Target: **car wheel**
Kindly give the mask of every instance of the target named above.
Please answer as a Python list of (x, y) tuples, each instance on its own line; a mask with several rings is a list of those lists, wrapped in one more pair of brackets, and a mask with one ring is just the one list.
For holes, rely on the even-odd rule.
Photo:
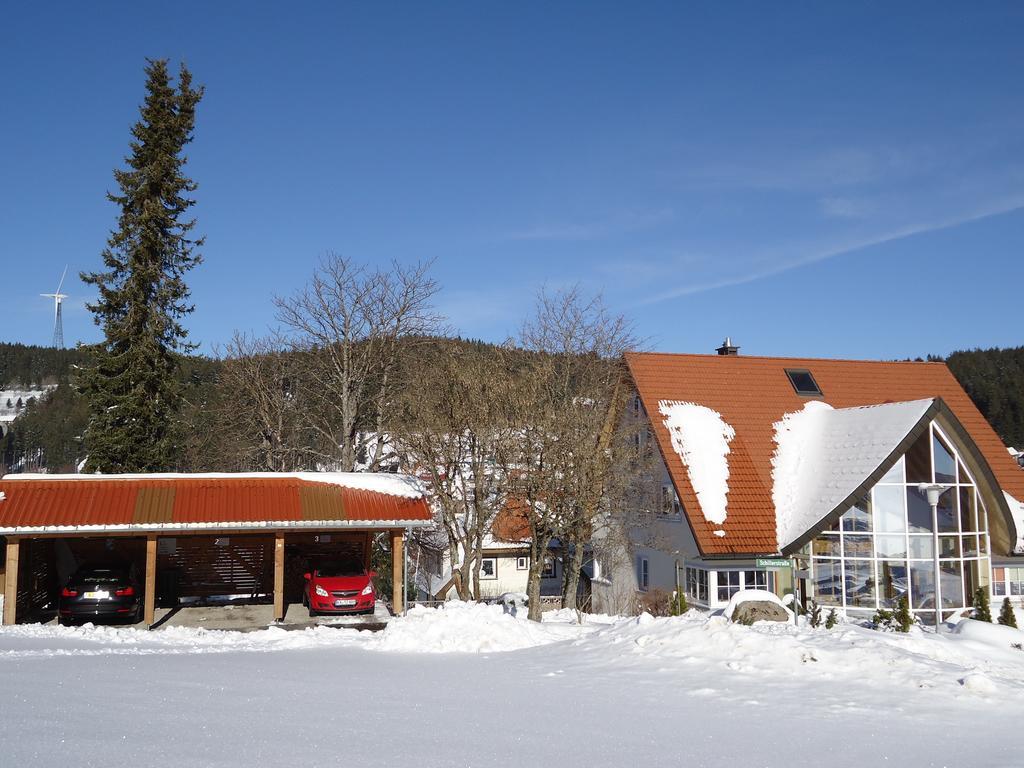
[(317, 612), (311, 607), (313, 606), (308, 606), (308, 614), (310, 618), (315, 617), (317, 616)]

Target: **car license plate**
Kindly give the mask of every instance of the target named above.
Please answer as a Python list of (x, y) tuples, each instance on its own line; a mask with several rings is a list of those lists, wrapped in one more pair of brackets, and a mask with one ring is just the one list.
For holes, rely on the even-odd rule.
[(356, 600), (352, 599), (341, 599), (334, 602), (335, 607), (345, 607), (352, 606), (356, 605)]
[(107, 591), (88, 591), (83, 593), (84, 599), (108, 599), (111, 594)]

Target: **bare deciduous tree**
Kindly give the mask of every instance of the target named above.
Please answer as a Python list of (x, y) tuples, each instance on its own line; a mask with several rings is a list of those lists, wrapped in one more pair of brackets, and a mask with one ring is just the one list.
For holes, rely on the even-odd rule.
[(556, 537), (562, 541), (565, 558), (564, 604), (575, 608), (579, 574), (583, 561), (585, 544), (590, 540), (595, 520), (599, 517), (614, 469), (613, 438), (625, 394), (622, 354), (636, 343), (628, 320), (610, 313), (599, 296), (587, 298), (574, 288), (553, 293), (540, 292), (533, 316), (524, 323), (518, 342), (532, 353), (527, 371), (521, 374), (515, 401), (518, 422), (522, 425), (516, 464), (523, 470), (516, 477), (515, 490), (526, 503), (531, 532), (531, 561), (528, 579), (531, 619), (540, 620), (540, 580), (550, 543)]
[(511, 377), (504, 349), (478, 349), (460, 342), (439, 344), (411, 368), (418, 386), (403, 388), (401, 408), (394, 411), (393, 433), (395, 450), (403, 467), (427, 476), (440, 526), (445, 533), (452, 570), (451, 585), (462, 600), (480, 598), (480, 571), (484, 541), (492, 522), (506, 500), (505, 467), (514, 430), (505, 405), (515, 384)]
[(222, 387), (234, 395), (222, 404), (222, 422), (233, 435), (237, 462), (247, 468), (265, 471), (291, 471), (310, 468), (311, 461), (303, 430), (302, 380), (304, 375), (300, 359), (290, 350), (286, 341), (278, 333), (263, 337), (252, 337), (236, 332), (225, 351), (221, 376)]
[[(317, 440), (309, 447), (323, 465), (351, 472), (364, 452), (370, 471), (379, 468), (385, 436), (383, 427), (387, 409), (394, 397), (401, 340), (428, 336), (439, 332), (441, 319), (433, 310), (432, 301), (440, 287), (429, 274), (429, 262), (407, 266), (394, 263), (388, 269), (364, 267), (345, 257), (332, 254), (324, 258), (309, 283), (292, 297), (275, 299), (278, 318), (290, 336), (295, 349), (306, 360), (304, 381), (308, 388), (307, 427)], [(368, 445), (366, 435), (372, 434), (372, 444)]]

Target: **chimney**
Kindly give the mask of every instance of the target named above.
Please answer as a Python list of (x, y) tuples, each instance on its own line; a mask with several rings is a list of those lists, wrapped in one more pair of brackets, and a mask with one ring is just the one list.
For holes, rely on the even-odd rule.
[(739, 347), (732, 344), (731, 339), (728, 335), (722, 345), (716, 349), (719, 356), (737, 356), (738, 354)]

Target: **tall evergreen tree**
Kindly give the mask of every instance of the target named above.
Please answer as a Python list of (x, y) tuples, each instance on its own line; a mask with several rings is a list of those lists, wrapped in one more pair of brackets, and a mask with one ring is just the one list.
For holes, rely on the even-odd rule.
[(186, 342), (187, 332), (179, 321), (193, 310), (183, 275), (202, 260), (196, 249), (204, 243), (202, 238), (189, 239), (196, 220), (185, 217), (194, 202), (189, 196), (198, 186), (184, 174), (184, 147), (192, 141), (196, 106), (202, 97), (203, 88), (193, 88), (190, 71), (182, 64), (176, 88), (171, 82), (166, 60), (147, 60), (146, 94), (139, 121), (134, 125), (126, 169), (113, 171), (120, 193), (107, 195), (120, 209), (117, 229), (112, 232), (102, 255), (105, 271), (81, 274), (83, 281), (98, 287), (99, 299), (89, 306), (106, 339), (92, 349), (92, 362), (82, 371), (78, 383), (89, 404), (90, 419), (84, 438), (88, 459), (85, 471), (113, 472), (156, 471), (174, 468), (174, 420), (180, 406), (180, 386), (174, 375), (177, 364), (175, 353), (195, 348)]

